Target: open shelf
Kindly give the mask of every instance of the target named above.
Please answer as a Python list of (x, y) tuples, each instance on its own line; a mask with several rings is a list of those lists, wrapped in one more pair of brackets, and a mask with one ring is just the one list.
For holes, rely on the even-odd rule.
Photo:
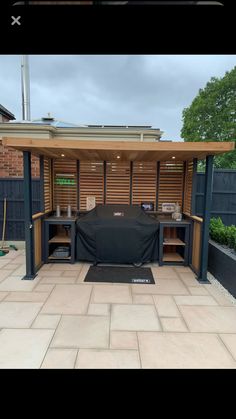
[(163, 261), (166, 262), (183, 262), (184, 260), (184, 258), (182, 256), (175, 252), (171, 252), (173, 253), (164, 253), (163, 256)]
[(71, 243), (71, 238), (65, 235), (56, 235), (50, 239), (49, 242), (50, 243)]
[(163, 246), (164, 245), (172, 245), (181, 246), (185, 246), (185, 243), (181, 240), (177, 238), (164, 238)]

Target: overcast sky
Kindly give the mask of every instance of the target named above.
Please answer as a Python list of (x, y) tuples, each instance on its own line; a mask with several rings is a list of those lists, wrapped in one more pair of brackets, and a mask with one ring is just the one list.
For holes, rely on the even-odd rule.
[[(199, 88), (203, 88), (211, 77), (221, 77), (236, 65), (236, 55), (194, 55), (134, 55), (126, 56), (122, 55), (92, 56), (88, 55), (70, 56), (39, 56), (30, 56), (31, 98), (31, 115), (32, 119), (40, 118), (49, 112), (56, 118), (64, 121), (82, 124), (151, 125), (166, 132), (162, 138), (177, 141), (181, 139), (180, 134), (182, 123), (182, 112), (185, 107), (189, 106), (198, 92)], [(9, 56), (0, 56), (0, 103), (11, 111), (19, 121), (22, 117), (21, 96), (21, 56)]]

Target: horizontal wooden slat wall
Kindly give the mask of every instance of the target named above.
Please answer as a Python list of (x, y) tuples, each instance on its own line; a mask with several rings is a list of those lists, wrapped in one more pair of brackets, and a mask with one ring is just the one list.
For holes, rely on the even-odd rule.
[(77, 210), (77, 189), (78, 185), (77, 172), (77, 160), (55, 159), (53, 162), (53, 177), (54, 181), (53, 190), (53, 207), (55, 211), (57, 205), (60, 205), (60, 209), (63, 211), (67, 210), (68, 205), (71, 205), (72, 210), (75, 211)]
[(96, 200), (96, 204), (104, 204), (104, 161), (98, 162), (84, 161), (80, 161), (79, 187), (80, 205), (80, 210), (86, 210), (86, 198), (89, 196), (94, 196)]
[(44, 158), (44, 203), (44, 208), (45, 212), (51, 211), (52, 209), (52, 176), (51, 171), (52, 167), (51, 160), (52, 159)]
[(162, 209), (162, 203), (178, 203), (182, 207), (183, 190), (184, 174), (184, 165), (182, 161), (179, 162), (167, 161), (165, 162), (160, 162), (159, 184), (158, 193), (158, 210), (161, 211)]
[(132, 204), (139, 204), (146, 201), (154, 203), (154, 208), (156, 208), (156, 194), (157, 184), (156, 186), (157, 180), (157, 162), (133, 162), (132, 186)]
[(185, 180), (184, 197), (184, 201), (183, 210), (185, 214), (190, 215), (191, 215), (191, 208), (192, 196), (192, 192), (193, 172), (193, 161), (187, 161), (186, 164)]
[(130, 178), (131, 174), (130, 167), (130, 162), (107, 162), (106, 165), (106, 204), (130, 204)]

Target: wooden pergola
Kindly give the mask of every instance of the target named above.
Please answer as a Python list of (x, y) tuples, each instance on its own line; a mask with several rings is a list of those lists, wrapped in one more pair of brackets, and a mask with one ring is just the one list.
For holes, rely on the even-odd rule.
[[(156, 211), (161, 211), (162, 202), (179, 202), (185, 218), (191, 221), (190, 267), (196, 274), (199, 281), (207, 282), (208, 245), (213, 173), (213, 156), (234, 150), (234, 142), (172, 142), (162, 141), (158, 142), (116, 141), (87, 139), (82, 141), (76, 138), (70, 139), (54, 139), (11, 137), (2, 137), (2, 145), (23, 151), (24, 169), (25, 229), (26, 253), (26, 275), (23, 279), (34, 279), (37, 271), (44, 262), (42, 235), (43, 219), (52, 213), (59, 203), (64, 210), (69, 202), (73, 211), (86, 210), (86, 196), (95, 196), (97, 204), (123, 203), (130, 204), (139, 204), (143, 201), (153, 201)], [(195, 216), (195, 202), (197, 161), (206, 159), (205, 188), (203, 218)], [(40, 160), (40, 178), (41, 184), (40, 195), (41, 209), (38, 214), (32, 214), (31, 158), (31, 154), (38, 156)], [(68, 181), (63, 184), (59, 181), (62, 176), (67, 176)]]

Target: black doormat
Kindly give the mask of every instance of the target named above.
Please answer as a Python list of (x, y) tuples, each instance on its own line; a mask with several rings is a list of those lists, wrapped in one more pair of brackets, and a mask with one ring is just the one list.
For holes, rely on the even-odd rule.
[(151, 269), (147, 268), (125, 267), (120, 267), (104, 266), (106, 267), (91, 266), (84, 280), (86, 282), (97, 282), (120, 283), (145, 284), (155, 284)]

